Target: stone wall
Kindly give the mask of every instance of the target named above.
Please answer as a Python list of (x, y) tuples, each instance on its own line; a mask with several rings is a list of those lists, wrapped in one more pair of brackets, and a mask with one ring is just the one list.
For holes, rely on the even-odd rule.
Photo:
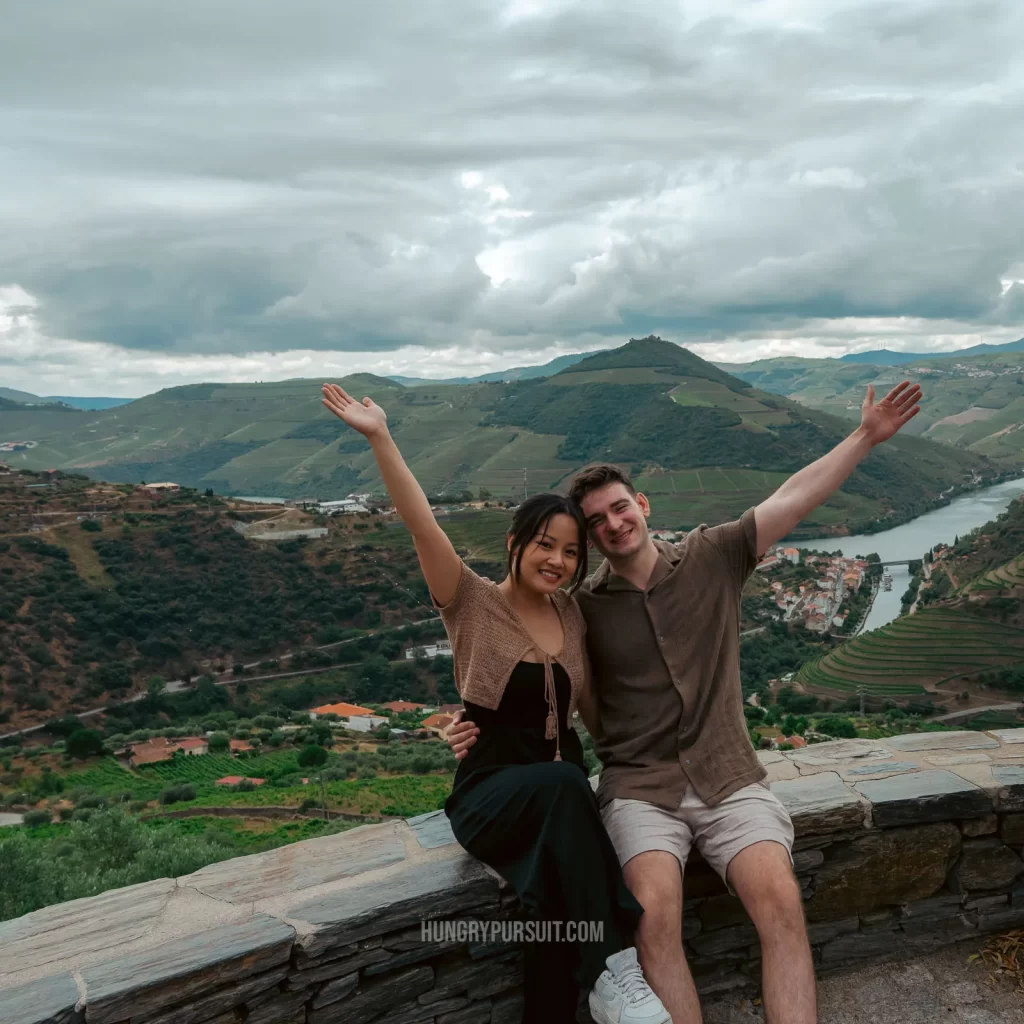
[[(442, 812), (408, 820), (382, 823), (215, 865), (178, 879), (163, 879), (46, 909), (0, 925), (0, 1024), (86, 1021), (90, 1024), (334, 1024), (519, 1024), (521, 955), (512, 943), (422, 939), (422, 919), (510, 919), (518, 908), (499, 879), (455, 845)], [(1024, 729), (1002, 731), (916, 734), (881, 741), (843, 740), (791, 752), (762, 754), (774, 791), (791, 811), (797, 836), (794, 862), (804, 893), (815, 959), (822, 974), (875, 959), (887, 960), (1024, 923)], [(755, 987), (760, 968), (757, 936), (740, 906), (698, 857), (687, 868), (683, 925), (688, 957), (704, 995)]]

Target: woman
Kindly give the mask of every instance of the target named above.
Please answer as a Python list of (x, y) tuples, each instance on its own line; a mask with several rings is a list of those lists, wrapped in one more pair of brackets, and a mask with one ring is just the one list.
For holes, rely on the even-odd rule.
[(524, 1024), (571, 1024), (575, 1019), (580, 988), (589, 993), (590, 1012), (597, 1024), (671, 1024), (669, 1015), (645, 982), (630, 941), (642, 909), (626, 887), (586, 774), (581, 744), (570, 722), (576, 705), (593, 726), (588, 687), (583, 618), (565, 585), (575, 589), (586, 576), (586, 533), (581, 511), (564, 497), (547, 493), (525, 501), (516, 512), (508, 536), (508, 577), (497, 585), (477, 575), (459, 558), (388, 432), (385, 412), (367, 397), (359, 404), (337, 385), (324, 384), (324, 406), (368, 439), (394, 505), (413, 537), (421, 568), (452, 643), (456, 685), (481, 734), (467, 757), (461, 761), (446, 809), (456, 838), (465, 849), (498, 872), (514, 888), (524, 908), (541, 922), (563, 921), (565, 931), (581, 922), (594, 922), (599, 933), (594, 941), (526, 943)]

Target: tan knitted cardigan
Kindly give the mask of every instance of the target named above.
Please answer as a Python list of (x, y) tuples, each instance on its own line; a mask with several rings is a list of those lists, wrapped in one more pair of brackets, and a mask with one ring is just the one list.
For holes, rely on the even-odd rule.
[[(463, 561), (461, 574), (454, 598), (443, 607), (437, 605), (452, 646), (456, 687), (462, 698), (492, 710), (499, 708), (505, 686), (516, 664), (533, 651), (542, 654), (520, 619), (496, 584), (477, 575)], [(570, 721), (586, 676), (585, 624), (575, 599), (560, 589), (551, 595), (562, 624), (564, 637), (562, 650), (550, 659), (563, 666), (570, 680), (571, 696), (568, 712)]]

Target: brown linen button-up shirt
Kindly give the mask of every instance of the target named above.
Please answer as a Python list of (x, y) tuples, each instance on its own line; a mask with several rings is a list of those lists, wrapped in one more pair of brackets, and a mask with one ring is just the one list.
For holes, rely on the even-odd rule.
[(767, 776), (750, 743), (744, 714), (739, 669), (740, 606), (742, 587), (758, 562), (754, 509), (748, 510), (739, 520), (711, 528), (701, 525), (676, 546), (655, 540), (660, 556), (644, 591), (611, 572), (606, 561), (575, 595), (587, 625), (587, 642), (603, 734), (595, 749), (603, 764), (597, 796), (602, 806), (615, 797), (643, 800), (672, 811), (679, 806), (689, 782), (706, 805), (714, 806), (739, 789)]

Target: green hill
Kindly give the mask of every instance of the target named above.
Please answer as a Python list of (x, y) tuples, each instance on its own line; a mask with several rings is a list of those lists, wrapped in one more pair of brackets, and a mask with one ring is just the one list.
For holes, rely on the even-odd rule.
[(38, 396), (30, 393), (4, 387), (0, 387), (0, 399), (19, 404), (40, 404), (46, 401)]
[(901, 379), (912, 378), (921, 381), (927, 401), (908, 429), (917, 434), (984, 455), (1002, 464), (1014, 467), (1024, 465), (1024, 353), (1016, 350), (1015, 344), (1008, 346), (977, 346), (981, 353), (970, 350), (941, 357), (924, 357), (901, 366), (881, 366), (827, 359), (780, 358), (729, 367), (730, 372), (751, 385), (846, 418), (856, 418), (867, 384), (873, 383), (879, 395)]
[[(551, 377), (510, 382), (406, 387), (381, 377), (356, 375), (341, 382), (358, 397), (369, 393), (386, 410), (397, 442), (423, 486), (435, 495), (486, 492), (503, 499), (520, 500), (524, 493), (559, 487), (578, 465), (597, 458), (629, 464), (653, 499), (655, 525), (682, 527), (738, 514), (771, 492), (784, 478), (836, 444), (850, 429), (846, 422), (753, 388), (682, 348), (654, 337), (587, 357)], [(0, 435), (36, 440), (39, 446), (10, 459), (14, 466), (77, 469), (111, 481), (168, 480), (221, 493), (326, 499), (382, 488), (368, 445), (321, 408), (319, 379), (267, 384), (204, 384), (168, 389), (116, 409), (97, 412), (28, 410), (0, 412)], [(872, 454), (839, 494), (805, 524), (804, 533), (824, 528), (867, 529), (921, 513), (945, 491), (994, 471), (985, 459), (907, 437)]]

